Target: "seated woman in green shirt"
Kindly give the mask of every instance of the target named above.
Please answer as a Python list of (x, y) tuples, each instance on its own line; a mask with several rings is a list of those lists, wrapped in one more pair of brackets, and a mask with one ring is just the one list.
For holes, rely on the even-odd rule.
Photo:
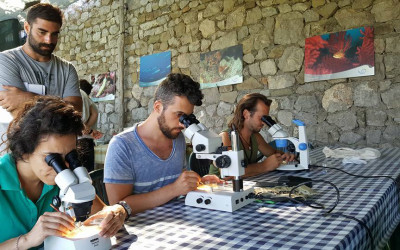
[[(38, 96), (33, 100), (26, 103), (9, 126), (7, 134), (7, 147), (10, 153), (6, 154), (0, 158), (0, 249), (24, 249), (33, 248), (41, 245), (47, 236), (62, 236), (75, 228), (73, 218), (63, 212), (55, 212), (50, 206), (53, 196), (58, 195), (60, 190), (55, 184), (56, 172), (45, 161), (45, 157), (51, 153), (57, 153), (64, 156), (76, 148), (76, 141), (83, 128), (80, 114), (69, 104), (57, 97), (45, 96)], [(119, 205), (107, 206), (96, 196), (91, 211), (93, 215), (87, 222), (96, 218), (102, 218), (100, 226), (101, 230), (99, 234), (104, 237), (111, 237), (122, 227), (127, 214), (123, 206)]]

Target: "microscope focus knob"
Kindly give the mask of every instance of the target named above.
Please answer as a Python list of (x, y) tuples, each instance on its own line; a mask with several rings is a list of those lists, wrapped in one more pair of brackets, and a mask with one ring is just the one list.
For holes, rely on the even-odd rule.
[(52, 205), (58, 208), (61, 206), (61, 198), (60, 200), (59, 196), (54, 196), (52, 200)]
[(294, 153), (296, 152), (296, 148), (294, 144), (293, 143), (289, 143), (291, 144), (288, 144), (287, 149), (289, 152)]
[(227, 168), (231, 165), (231, 161), (230, 157), (226, 155), (221, 155), (223, 156), (219, 156), (216, 160), (216, 166), (219, 168)]
[(209, 199), (207, 199), (203, 202), (207, 205), (209, 205), (211, 202), (211, 200)]
[(307, 148), (307, 144), (305, 143), (300, 143), (299, 145), (299, 149), (302, 150), (306, 150)]
[(197, 144), (199, 145), (195, 145), (197, 146), (195, 147), (198, 153), (199, 152), (204, 151), (206, 148), (204, 144)]

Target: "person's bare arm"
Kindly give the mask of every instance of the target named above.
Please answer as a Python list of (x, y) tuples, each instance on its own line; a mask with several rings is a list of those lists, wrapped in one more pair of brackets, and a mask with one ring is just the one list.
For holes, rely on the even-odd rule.
[(157, 190), (151, 192), (140, 194), (132, 194), (133, 184), (115, 184), (107, 183), (105, 184), (108, 197), (110, 204), (114, 204), (122, 200), (126, 201), (132, 209), (132, 215), (164, 204), (174, 198), (180, 195), (184, 195), (191, 191), (195, 190), (199, 181), (200, 181), (200, 177), (195, 172), (191, 171), (184, 171), (178, 178), (175, 182), (165, 186)]
[(247, 166), (245, 170), (245, 175), (242, 177), (244, 178), (268, 172), (275, 170), (279, 166), (282, 161), (281, 154), (277, 153), (269, 156), (268, 158), (261, 162), (254, 163), (247, 165)]
[[(18, 240), (18, 249), (28, 249), (35, 246), (28, 244), (27, 243), (23, 234), (21, 237), (17, 237), (9, 239), (1, 243), (0, 244), (0, 250), (3, 250), (16, 249), (17, 243)], [(21, 239), (18, 239), (19, 238)]]
[[(8, 111), (13, 114), (14, 117), (16, 111), (21, 107), (23, 103), (31, 99), (35, 96), (38, 95), (31, 92), (24, 91), (16, 87), (8, 86), (3, 85), (2, 87), (5, 91), (0, 91), (0, 106), (1, 106)], [(71, 96), (69, 97), (62, 98), (66, 101), (72, 104), (75, 108), (77, 110), (82, 113), (82, 98), (79, 96)]]
[(92, 127), (96, 122), (98, 117), (98, 113), (97, 109), (93, 106), (95, 104), (92, 104), (89, 109), (90, 113), (90, 115), (88, 119), (84, 125), (85, 125), (85, 130), (84, 128), (83, 134), (89, 134), (91, 132), (92, 128)]
[(114, 204), (121, 200), (127, 201), (132, 210), (132, 215), (161, 205), (177, 196), (170, 191), (172, 191), (170, 185), (164, 187), (152, 192), (142, 194), (138, 194), (132, 195), (132, 189), (133, 185), (129, 184), (114, 184), (109, 183), (105, 184), (107, 192), (108, 197), (110, 204)]
[(100, 211), (107, 206), (96, 194), (95, 200), (94, 198), (93, 203), (91, 208), (91, 212), (90, 214), (92, 215)]
[(277, 153), (281, 153), (283, 152), (279, 152), (266, 142), (260, 133), (256, 133), (255, 135), (258, 147), (258, 149), (263, 155), (268, 157), (269, 156)]
[(112, 206), (108, 206), (96, 195), (95, 199), (93, 200), (93, 204), (91, 210), (91, 215), (84, 223), (84, 225), (88, 225), (99, 218), (103, 221), (100, 223), (101, 231), (99, 232), (100, 236), (106, 237), (110, 237), (114, 236), (123, 225), (125, 220), (126, 216), (128, 216), (125, 210), (121, 205), (117, 204)]
[(90, 107), (90, 114), (89, 118), (86, 123), (86, 126), (90, 128), (95, 124), (98, 118), (98, 113), (97, 109), (92, 105), (94, 105), (93, 103)]
[(23, 103), (33, 98), (33, 97), (37, 95), (31, 92), (24, 91), (16, 87), (3, 85), (2, 87), (4, 90), (0, 92), (0, 106), (1, 106), (8, 111), (15, 117), (17, 110), (21, 107)]
[[(32, 229), (27, 233), (23, 234), (19, 237), (12, 238), (0, 244), (0, 250), (17, 249), (29, 249), (33, 247), (37, 246), (43, 243), (44, 239), (50, 236), (62, 236), (70, 230), (72, 230), (75, 228), (73, 219), (65, 213), (59, 212), (46, 212), (39, 217), (36, 223)], [(14, 230), (11, 227), (10, 230)]]
[(67, 97), (64, 97), (63, 100), (65, 100), (67, 102), (71, 103), (77, 111), (82, 112), (82, 97), (78, 96), (71, 96)]

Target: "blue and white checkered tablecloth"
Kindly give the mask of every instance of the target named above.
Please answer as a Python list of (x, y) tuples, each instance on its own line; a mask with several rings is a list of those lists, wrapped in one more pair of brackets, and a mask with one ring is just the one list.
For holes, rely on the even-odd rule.
[[(136, 215), (126, 223), (125, 230), (121, 230), (114, 239), (113, 249), (247, 249), (371, 249), (371, 240), (365, 228), (357, 221), (339, 216), (323, 216), (323, 211), (303, 206), (298, 206), (288, 203), (262, 204), (252, 203), (232, 213), (216, 211), (185, 206), (183, 199), (173, 201), (161, 206)], [(252, 178), (253, 181), (276, 181), (281, 175), (295, 175), (333, 182), (340, 190), (340, 203), (332, 212), (352, 216), (364, 222), (372, 232), (374, 243), (373, 249), (381, 249), (386, 243), (400, 220), (399, 192), (393, 181), (387, 178), (379, 178), (369, 179), (353, 177), (336, 170), (317, 168), (309, 171), (297, 172), (273, 172)], [(341, 164), (341, 159), (325, 159), (321, 148), (311, 151), (311, 156), (316, 164), (325, 164), (329, 167), (337, 167), (352, 173), (362, 175), (387, 175), (396, 178), (400, 175), (400, 148), (381, 149), (382, 156), (377, 160), (369, 160), (367, 165)], [(334, 204), (336, 198), (334, 189), (328, 185), (321, 183), (313, 183), (313, 189), (318, 190), (319, 197), (317, 201), (329, 207)]]

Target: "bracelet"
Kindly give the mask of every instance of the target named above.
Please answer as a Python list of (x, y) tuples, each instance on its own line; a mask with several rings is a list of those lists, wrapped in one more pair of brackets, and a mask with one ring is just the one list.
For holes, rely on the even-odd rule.
[(16, 250), (19, 250), (19, 245), (18, 247), (19, 241), (22, 235), (19, 235), (16, 241)]
[(127, 221), (131, 215), (132, 211), (132, 210), (128, 204), (125, 201), (121, 200), (123, 201), (119, 201), (117, 204), (121, 205), (123, 207), (126, 212), (127, 216), (125, 217), (125, 221)]

